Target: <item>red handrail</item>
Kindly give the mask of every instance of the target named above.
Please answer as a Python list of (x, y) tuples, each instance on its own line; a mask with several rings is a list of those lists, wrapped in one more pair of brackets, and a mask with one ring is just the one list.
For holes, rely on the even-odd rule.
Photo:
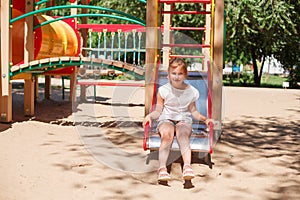
[[(211, 120), (212, 114), (212, 107), (211, 90), (211, 69), (210, 62), (209, 60), (207, 64), (208, 66), (208, 73), (207, 77), (208, 89), (208, 118), (210, 118)], [(209, 153), (213, 153), (213, 141), (214, 137), (213, 132), (213, 123), (209, 123), (209, 142), (210, 148)]]
[[(158, 75), (160, 63), (160, 61), (158, 58), (157, 65), (155, 73), (155, 78), (153, 94), (152, 99), (151, 111), (153, 111), (155, 107), (157, 91), (158, 83)], [(143, 147), (146, 152), (147, 149), (147, 141), (149, 137), (149, 133), (150, 129), (149, 123), (145, 124), (144, 130), (144, 134)]]
[(149, 123), (147, 123), (144, 128), (144, 135), (143, 144), (143, 148), (146, 152), (147, 148), (147, 141), (149, 137), (149, 129), (150, 131)]

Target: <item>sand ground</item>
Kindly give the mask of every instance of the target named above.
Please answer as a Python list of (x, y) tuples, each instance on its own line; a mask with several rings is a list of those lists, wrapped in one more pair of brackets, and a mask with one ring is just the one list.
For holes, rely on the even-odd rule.
[(35, 105), (35, 117), (23, 117), (23, 89), (14, 89), (13, 96), (13, 116), (14, 122), (10, 124), (0, 124), (0, 200), (15, 200), (86, 199), (93, 200), (112, 199), (116, 200), (167, 199), (189, 200), (194, 199), (215, 199), (230, 200), (234, 199), (285, 200), (300, 200), (300, 156), (299, 152), (300, 114), (300, 90), (224, 87), (224, 130), (220, 141), (216, 145), (212, 155), (213, 169), (204, 164), (195, 162), (193, 166), (196, 176), (189, 185), (183, 182), (179, 163), (172, 164), (171, 173), (172, 179), (167, 186), (157, 184), (156, 175), (157, 160), (148, 158), (149, 152), (142, 150), (142, 139), (143, 131), (141, 124), (144, 113), (144, 93), (143, 88), (119, 88), (103, 87), (98, 89), (96, 103), (92, 100), (92, 95), (88, 95), (88, 101), (72, 105), (66, 100), (62, 100), (61, 90), (53, 90), (51, 100), (43, 99), (43, 89), (39, 94), (39, 98)]

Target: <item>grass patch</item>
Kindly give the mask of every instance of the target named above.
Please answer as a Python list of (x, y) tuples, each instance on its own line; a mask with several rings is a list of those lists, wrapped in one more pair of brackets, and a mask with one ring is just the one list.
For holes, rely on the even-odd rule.
[(264, 87), (270, 87), (281, 88), (283, 82), (287, 82), (288, 80), (288, 78), (287, 77), (283, 77), (278, 75), (263, 75), (261, 81), (261, 86)]
[[(223, 85), (228, 86), (233, 86), (250, 87), (254, 86), (254, 81), (253, 74), (247, 73), (240, 73), (242, 74), (237, 74), (223, 75)], [(288, 81), (288, 78), (280, 75), (263, 75), (261, 79), (261, 87), (274, 88), (282, 88), (282, 83)]]

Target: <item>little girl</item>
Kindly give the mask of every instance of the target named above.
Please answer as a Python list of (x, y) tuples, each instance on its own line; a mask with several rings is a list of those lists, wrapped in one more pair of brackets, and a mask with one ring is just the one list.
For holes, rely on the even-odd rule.
[(157, 98), (156, 106), (155, 110), (146, 116), (143, 121), (143, 126), (145, 126), (148, 122), (151, 127), (152, 120), (158, 119), (158, 124), (157, 128), (161, 138), (161, 144), (159, 150), (159, 158), (158, 181), (167, 181), (171, 179), (170, 175), (167, 171), (166, 165), (175, 132), (176, 132), (176, 136), (180, 149), (184, 164), (183, 167), (183, 178), (186, 180), (190, 180), (195, 177), (191, 165), (191, 152), (189, 139), (192, 132), (192, 117), (198, 120), (203, 121), (207, 124), (212, 121), (206, 118), (205, 116), (199, 113), (196, 109), (195, 101), (199, 98), (199, 93), (197, 89), (183, 81), (187, 78), (187, 65), (181, 58), (175, 58), (169, 61), (168, 76), (169, 82), (159, 88)]

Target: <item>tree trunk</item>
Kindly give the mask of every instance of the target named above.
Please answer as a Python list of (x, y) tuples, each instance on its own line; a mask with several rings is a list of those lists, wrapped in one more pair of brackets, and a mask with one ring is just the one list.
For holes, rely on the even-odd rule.
[(252, 60), (253, 64), (253, 68), (254, 72), (253, 70), (254, 78), (254, 85), (256, 86), (260, 86), (260, 78), (258, 72), (258, 67), (256, 61), (257, 59), (255, 51), (255, 47), (252, 47), (251, 50)]
[(263, 73), (263, 69), (265, 61), (266, 56), (263, 56), (263, 60), (262, 63), (259, 74), (259, 80), (261, 84), (261, 78)]

